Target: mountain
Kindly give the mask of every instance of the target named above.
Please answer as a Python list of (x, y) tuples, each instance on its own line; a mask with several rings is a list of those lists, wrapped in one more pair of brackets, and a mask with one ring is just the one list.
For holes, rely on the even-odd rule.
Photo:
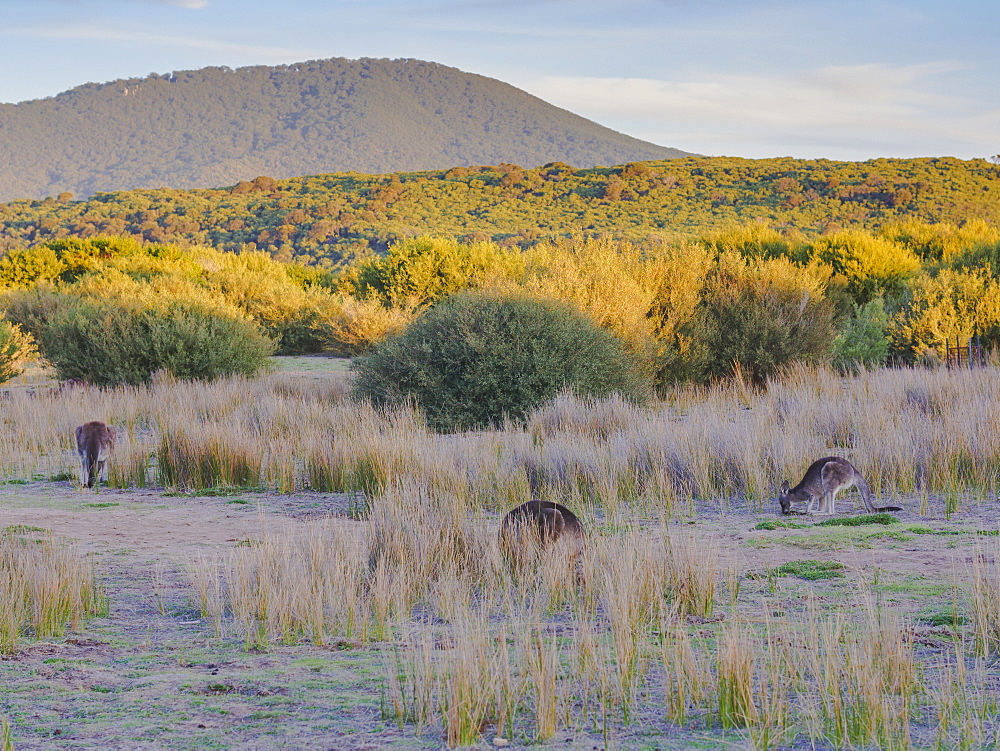
[(0, 106), (0, 200), (54, 196), (66, 191), (84, 197), (102, 191), (161, 187), (194, 188), (224, 185), (265, 175), (277, 178), (332, 172), (390, 173), (482, 164), (512, 163), (532, 167), (559, 160), (580, 167), (690, 156), (685, 152), (638, 140), (556, 107), (503, 82), (434, 63), (415, 60), (331, 59), (278, 67), (211, 68), (80, 86), (51, 98)]

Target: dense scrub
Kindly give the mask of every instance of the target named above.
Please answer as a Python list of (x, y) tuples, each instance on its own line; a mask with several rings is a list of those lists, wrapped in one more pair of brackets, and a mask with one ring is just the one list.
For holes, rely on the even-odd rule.
[[(487, 240), (521, 248), (556, 239), (602, 236), (652, 243), (704, 236), (724, 227), (750, 223), (775, 232), (756, 247), (770, 253), (806, 239), (845, 230), (874, 230), (911, 219), (930, 224), (1000, 219), (1000, 167), (985, 161), (942, 158), (837, 162), (827, 160), (708, 158), (694, 157), (581, 169), (558, 162), (543, 166), (511, 164), (392, 174), (335, 173), (281, 180), (261, 177), (224, 188), (197, 190), (164, 189), (101, 193), (82, 201), (68, 195), (40, 200), (16, 200), (0, 206), (0, 251), (42, 243), (62, 237), (125, 234), (151, 242), (194, 243), (227, 250), (258, 249), (280, 259), (337, 267), (416, 235), (433, 234), (467, 242)], [(937, 260), (968, 240), (959, 228), (946, 238), (934, 232), (904, 230), (894, 239), (915, 248), (922, 260)], [(828, 251), (832, 259), (848, 263), (834, 243)]]
[(420, 314), (464, 290), (486, 290), (495, 295), (564, 303), (580, 311), (622, 343), (639, 368), (653, 371), (659, 387), (674, 381), (707, 381), (730, 375), (735, 370), (760, 383), (795, 362), (835, 362), (839, 368), (941, 360), (944, 343), (977, 335), (990, 348), (1000, 342), (999, 230), (984, 221), (929, 225), (911, 221), (884, 226), (879, 232), (842, 231), (808, 241), (754, 223), (709, 234), (697, 240), (653, 244), (604, 239), (540, 242), (524, 250), (487, 241), (467, 243), (436, 237), (410, 238), (393, 245), (385, 255), (360, 258), (336, 274), (273, 259), (255, 250), (236, 254), (207, 248), (143, 243), (128, 237), (65, 238), (11, 251), (0, 260), (0, 304), (8, 319), (41, 342), (55, 312), (72, 300), (100, 300), (156, 309), (172, 302), (253, 324), (284, 353), (326, 352), (362, 355), (387, 336), (401, 332)]

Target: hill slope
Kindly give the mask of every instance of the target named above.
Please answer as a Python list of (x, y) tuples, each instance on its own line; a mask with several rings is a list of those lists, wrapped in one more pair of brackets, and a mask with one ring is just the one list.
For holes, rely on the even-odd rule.
[(263, 177), (220, 190), (143, 190), (99, 194), (87, 200), (16, 201), (0, 205), (0, 252), (70, 235), (124, 234), (156, 242), (200, 243), (227, 250), (260, 249), (286, 260), (335, 266), (357, 255), (385, 249), (388, 244), (412, 235), (433, 234), (526, 247), (540, 240), (595, 234), (654, 241), (700, 236), (717, 229), (749, 221), (808, 236), (849, 228), (870, 229), (907, 219), (958, 224), (977, 219), (1000, 226), (1000, 167), (981, 160), (938, 159), (876, 160), (865, 162), (783, 159), (751, 160), (717, 157), (634, 163), (614, 168), (575, 169), (561, 163), (525, 170), (508, 165), (385, 175), (331, 174), (277, 181)]
[(101, 191), (154, 187), (195, 188), (229, 184), (264, 174), (279, 178), (338, 171), (378, 173), (509, 162), (530, 166), (563, 160), (578, 167), (687, 156), (684, 152), (651, 144), (616, 132), (547, 103), (505, 83), (433, 63), (412, 60), (332, 59), (278, 67), (210, 68), (78, 87), (52, 98), (0, 106), (0, 200), (52, 196), (67, 191), (83, 197)]

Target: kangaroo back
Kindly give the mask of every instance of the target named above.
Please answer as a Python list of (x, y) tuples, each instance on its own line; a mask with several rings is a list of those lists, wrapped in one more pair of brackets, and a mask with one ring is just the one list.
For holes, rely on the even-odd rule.
[(571, 510), (555, 502), (534, 500), (525, 503), (509, 511), (501, 521), (499, 537), (502, 552), (509, 562), (522, 565), (536, 558), (541, 552), (556, 545), (565, 550), (575, 560), (582, 554), (585, 541), (584, 526)]
[(100, 421), (92, 421), (76, 428), (75, 433), (82, 471), (82, 483), (88, 487), (94, 488), (99, 481), (99, 477), (110, 453), (114, 449), (115, 429)]

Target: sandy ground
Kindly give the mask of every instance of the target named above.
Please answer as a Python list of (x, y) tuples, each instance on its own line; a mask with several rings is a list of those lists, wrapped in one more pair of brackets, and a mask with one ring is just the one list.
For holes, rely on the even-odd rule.
[[(82, 490), (65, 481), (0, 485), (0, 528), (38, 526), (72, 542), (94, 558), (112, 610), (64, 638), (25, 642), (22, 651), (0, 662), (0, 714), (10, 719), (16, 748), (126, 748), (357, 749), (441, 747), (441, 737), (435, 730), (420, 734), (380, 718), (380, 645), (277, 646), (264, 653), (247, 652), (236, 638), (218, 638), (193, 608), (184, 566), (199, 556), (217, 556), (241, 543), (328, 518), (357, 534), (365, 523), (349, 519), (350, 501), (344, 495), (253, 493), (219, 496), (172, 495), (159, 490)], [(918, 499), (909, 499), (892, 527), (815, 527), (766, 530), (754, 529), (760, 521), (772, 520), (811, 525), (821, 518), (789, 517), (737, 507), (670, 522), (671, 533), (695, 533), (717, 547), (722, 569), (747, 575), (747, 596), (753, 598), (753, 572), (764, 572), (782, 563), (802, 559), (836, 560), (848, 567), (849, 577), (826, 586), (817, 601), (833, 606), (856, 591), (859, 582), (881, 586), (880, 603), (919, 616), (947, 604), (951, 584), (967, 577), (973, 554), (995, 538), (980, 533), (998, 530), (1000, 506), (995, 499), (965, 501), (957, 512), (945, 516), (943, 502), (930, 498), (923, 515)], [(645, 738), (642, 726), (621, 732), (613, 745), (626, 748), (684, 748), (690, 736), (658, 722), (653, 738)], [(600, 735), (563, 732), (546, 746), (556, 748), (604, 747)], [(794, 612), (811, 584), (790, 582), (781, 593), (783, 606)], [(742, 747), (737, 738), (698, 736), (702, 748)], [(838, 506), (843, 514), (863, 511), (851, 495)], [(933, 627), (920, 636), (934, 649)], [(154, 597), (154, 578), (161, 591), (161, 602)]]

